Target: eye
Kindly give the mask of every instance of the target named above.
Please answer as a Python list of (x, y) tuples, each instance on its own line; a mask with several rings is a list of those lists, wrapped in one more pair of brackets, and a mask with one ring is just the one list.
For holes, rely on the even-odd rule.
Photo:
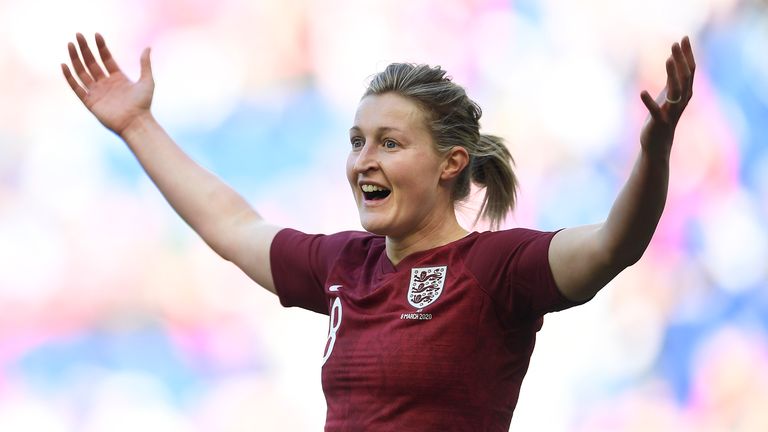
[(398, 143), (395, 141), (391, 139), (385, 139), (383, 143), (384, 147), (388, 149), (395, 149), (398, 147)]
[(352, 148), (354, 149), (358, 149), (362, 148), (364, 144), (364, 140), (362, 138), (358, 137), (352, 137), (350, 140)]

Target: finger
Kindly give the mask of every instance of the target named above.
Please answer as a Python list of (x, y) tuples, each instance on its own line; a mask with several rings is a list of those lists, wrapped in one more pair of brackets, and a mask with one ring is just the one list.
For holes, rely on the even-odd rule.
[(647, 91), (643, 90), (640, 96), (642, 101), (648, 110), (651, 117), (658, 121), (663, 121), (663, 117), (661, 109), (659, 105), (655, 101), (652, 97)]
[(690, 71), (691, 75), (689, 93), (692, 95), (693, 78), (695, 75), (696, 64), (690, 40), (687, 36), (683, 38), (681, 45), (683, 53), (686, 59), (686, 62)]
[(148, 47), (144, 49), (141, 55), (140, 60), (141, 71), (140, 72), (140, 81), (147, 80), (147, 79), (152, 80), (152, 72), (150, 58), (150, 48)]
[(98, 80), (103, 78), (105, 75), (100, 66), (97, 62), (90, 49), (85, 38), (82, 34), (78, 33), (77, 36), (77, 40), (85, 65), (90, 73), (94, 80), (98, 81)]
[(120, 69), (116, 62), (113, 58), (110, 51), (107, 47), (104, 39), (100, 33), (96, 33), (96, 44), (102, 61), (107, 71), (111, 74), (120, 72)]
[(67, 65), (62, 63), (62, 71), (67, 82), (71, 88), (80, 100), (84, 102), (87, 95), (87, 91), (82, 87), (77, 82), (69, 69)]
[(681, 44), (682, 50), (686, 58), (689, 67), (692, 72), (694, 72), (696, 66), (693, 52), (691, 43), (689, 38), (686, 35), (682, 40)]
[(681, 84), (681, 91), (687, 90), (690, 77), (691, 73), (686, 59), (680, 45), (677, 43), (673, 45), (672, 50), (673, 57), (675, 61), (675, 65), (677, 73), (678, 80)]
[(672, 100), (678, 100), (681, 96), (681, 91), (675, 64), (674, 59), (671, 57), (666, 60), (667, 80), (667, 99)]
[(68, 50), (71, 62), (74, 69), (76, 73), (80, 80), (86, 88), (90, 86), (94, 81), (93, 79), (83, 65), (74, 44), (70, 42), (68, 45)]

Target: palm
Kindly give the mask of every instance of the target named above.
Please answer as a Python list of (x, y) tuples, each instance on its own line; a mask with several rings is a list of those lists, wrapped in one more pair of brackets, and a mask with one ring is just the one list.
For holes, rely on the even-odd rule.
[(153, 87), (150, 83), (142, 82), (132, 83), (121, 71), (97, 82), (90, 88), (87, 96), (83, 102), (88, 109), (107, 127), (116, 131), (121, 131), (138, 115), (150, 109), (153, 92)]
[(141, 60), (142, 66), (141, 78), (136, 82), (130, 81), (115, 63), (100, 34), (96, 36), (97, 46), (106, 72), (98, 65), (82, 35), (78, 34), (77, 39), (83, 59), (82, 63), (74, 45), (69, 43), (69, 52), (73, 67), (82, 85), (77, 82), (66, 65), (62, 65), (64, 74), (70, 86), (88, 109), (108, 128), (120, 135), (136, 118), (145, 113), (149, 112), (153, 95), (154, 85), (149, 64), (148, 51), (143, 52)]

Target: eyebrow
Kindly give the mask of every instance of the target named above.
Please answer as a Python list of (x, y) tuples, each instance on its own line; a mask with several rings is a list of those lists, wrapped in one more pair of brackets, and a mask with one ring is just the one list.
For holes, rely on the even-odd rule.
[[(387, 132), (393, 131), (402, 133), (402, 130), (399, 129), (394, 127), (384, 126), (385, 127), (380, 127), (376, 129), (377, 134), (378, 133)], [(352, 126), (354, 127), (350, 128), (350, 132), (362, 132), (361, 128), (357, 126)]]

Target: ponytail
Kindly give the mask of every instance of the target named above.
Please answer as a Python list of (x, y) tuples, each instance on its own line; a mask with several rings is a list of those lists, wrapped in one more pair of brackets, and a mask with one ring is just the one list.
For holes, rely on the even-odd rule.
[(518, 183), (512, 167), (513, 161), (512, 156), (501, 138), (494, 136), (481, 134), (477, 147), (470, 158), (470, 164), (468, 168), (471, 182), (485, 189), (484, 197), (476, 218), (475, 223), (481, 218), (489, 221), (492, 229), (498, 229), (508, 213), (514, 209), (516, 198), (516, 192)]

